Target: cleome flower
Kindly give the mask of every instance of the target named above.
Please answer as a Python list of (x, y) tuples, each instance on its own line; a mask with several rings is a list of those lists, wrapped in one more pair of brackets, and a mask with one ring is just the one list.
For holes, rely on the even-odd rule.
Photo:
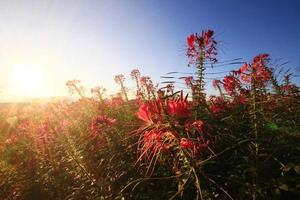
[(216, 47), (217, 43), (214, 38), (214, 31), (210, 30), (209, 30), (202, 32), (202, 34), (201, 35), (197, 34), (192, 34), (187, 37), (187, 43), (188, 47), (187, 51), (187, 55), (191, 64), (196, 64), (199, 60), (200, 59), (207, 59), (214, 63), (218, 61), (216, 57), (218, 53), (217, 54), (217, 49)]
[(146, 122), (147, 123), (152, 123), (151, 114), (149, 105), (145, 104), (142, 104), (140, 107), (138, 112), (137, 113), (137, 117), (142, 120)]
[(196, 35), (192, 34), (191, 35), (187, 37), (187, 40), (188, 48), (193, 49), (195, 48), (194, 43), (195, 45), (195, 36)]
[(193, 148), (194, 147), (194, 143), (191, 139), (185, 138), (181, 138), (180, 145), (181, 148), (184, 149)]
[(104, 115), (98, 115), (92, 120), (91, 129), (91, 135), (95, 137), (100, 133), (106, 129), (111, 127), (116, 123), (116, 119), (110, 118), (108, 116)]
[(172, 117), (176, 116), (176, 117), (181, 119), (190, 117), (192, 114), (190, 103), (187, 100), (187, 95), (184, 99), (183, 97), (183, 93), (181, 92), (181, 97), (175, 100), (168, 100), (167, 105), (167, 110), (168, 114)]
[(161, 123), (163, 120), (163, 111), (162, 106), (163, 108), (162, 101), (159, 99), (155, 100), (149, 101), (148, 102), (144, 102), (140, 107), (137, 113), (136, 114), (138, 118), (142, 120), (148, 124), (157, 123)]
[(262, 86), (267, 84), (266, 83), (271, 79), (271, 71), (268, 67), (267, 65), (270, 59), (268, 54), (260, 54), (256, 56), (253, 59), (252, 63), (250, 64), (245, 63), (239, 70), (241, 74), (241, 79), (246, 83), (250, 83), (251, 81), (252, 80), (256, 82), (257, 84)]

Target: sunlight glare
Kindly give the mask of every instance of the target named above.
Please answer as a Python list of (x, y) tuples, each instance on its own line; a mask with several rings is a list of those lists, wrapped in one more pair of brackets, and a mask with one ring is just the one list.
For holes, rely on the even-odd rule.
[(11, 76), (11, 88), (16, 95), (19, 96), (35, 97), (39, 97), (43, 96), (45, 92), (44, 90), (45, 82), (44, 84), (45, 75), (42, 70), (38, 67), (34, 65), (18, 65), (13, 68)]

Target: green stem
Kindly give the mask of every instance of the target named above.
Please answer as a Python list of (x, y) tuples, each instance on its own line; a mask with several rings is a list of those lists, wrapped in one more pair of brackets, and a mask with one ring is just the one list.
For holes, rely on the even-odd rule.
[(256, 193), (258, 174), (257, 174), (258, 156), (259, 147), (258, 142), (258, 130), (257, 111), (257, 105), (256, 98), (257, 100), (256, 82), (255, 78), (256, 72), (255, 68), (254, 70), (253, 68), (251, 74), (251, 87), (252, 105), (252, 113), (253, 127), (254, 135), (255, 141), (254, 139), (255, 153), (255, 169), (254, 182), (253, 187), (254, 185), (254, 191), (252, 196), (253, 200), (257, 199), (256, 198)]

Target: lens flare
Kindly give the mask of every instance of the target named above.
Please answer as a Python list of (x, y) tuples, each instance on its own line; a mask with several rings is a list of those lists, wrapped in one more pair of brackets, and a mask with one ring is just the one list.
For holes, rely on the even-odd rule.
[(17, 65), (12, 69), (11, 78), (11, 82), (10, 87), (13, 93), (17, 96), (39, 97), (44, 96), (45, 92), (44, 90), (45, 86), (45, 73), (38, 66), (32, 65)]

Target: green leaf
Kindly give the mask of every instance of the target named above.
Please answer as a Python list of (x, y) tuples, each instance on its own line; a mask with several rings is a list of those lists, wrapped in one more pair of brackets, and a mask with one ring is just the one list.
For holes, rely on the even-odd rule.
[(284, 184), (282, 184), (278, 187), (282, 190), (287, 191), (289, 190), (288, 185)]
[(267, 124), (266, 123), (266, 128), (272, 131), (274, 131), (278, 129), (278, 128), (277, 124), (276, 124), (272, 122), (271, 122)]
[(295, 172), (299, 175), (300, 175), (300, 165), (298, 165), (294, 167)]

